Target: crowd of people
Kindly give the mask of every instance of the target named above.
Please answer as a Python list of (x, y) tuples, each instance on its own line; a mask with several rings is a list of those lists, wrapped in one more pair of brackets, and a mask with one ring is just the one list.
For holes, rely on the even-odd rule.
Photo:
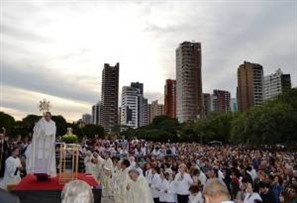
[[(194, 143), (161, 143), (135, 139), (127, 140), (123, 139), (115, 140), (103, 139), (96, 137), (91, 139), (85, 138), (81, 139), (81, 157), (84, 161), (85, 172), (91, 174), (102, 185), (103, 195), (112, 198), (114, 202), (123, 203), (153, 202), (158, 203), (210, 203), (221, 202), (254, 203), (262, 202), (267, 203), (288, 203), (297, 202), (297, 151), (274, 150), (255, 148), (249, 148), (242, 146), (211, 146)], [(26, 149), (30, 144), (30, 138), (5, 139), (3, 133), (0, 136), (1, 167), (0, 175), (11, 174), (13, 178), (20, 178), (26, 176)], [(20, 160), (12, 164), (15, 168), (7, 168), (8, 161)]]

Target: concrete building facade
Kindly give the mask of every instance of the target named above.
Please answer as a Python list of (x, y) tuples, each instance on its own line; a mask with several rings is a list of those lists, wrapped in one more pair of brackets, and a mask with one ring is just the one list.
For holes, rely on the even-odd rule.
[(176, 118), (176, 80), (167, 79), (166, 81), (164, 93), (164, 114), (172, 118)]
[(102, 110), (101, 102), (99, 101), (98, 103), (92, 106), (92, 113), (91, 120), (92, 124), (99, 125), (100, 123), (101, 114)]
[(104, 128), (106, 132), (111, 133), (115, 132), (118, 124), (118, 111), (119, 81), (119, 71), (120, 65), (118, 62), (115, 66), (111, 66), (108, 64), (104, 64), (104, 68), (102, 74), (102, 97), (101, 95), (102, 103), (102, 115), (100, 123)]
[(177, 117), (180, 122), (184, 122), (188, 120), (192, 120), (204, 117), (203, 106), (202, 82), (201, 67), (201, 43), (193, 42), (182, 42), (176, 50), (176, 79), (177, 109)]
[(154, 101), (153, 100), (151, 104), (148, 104), (148, 115), (149, 123), (152, 123), (155, 117), (158, 116), (164, 115), (164, 105), (160, 104), (158, 104), (158, 100)]
[(283, 74), (283, 73), (280, 68), (275, 73), (268, 75), (264, 77), (264, 100), (271, 100), (275, 99), (282, 93), (287, 89), (290, 89), (291, 87), (291, 79), (290, 74)]
[(244, 63), (240, 65), (237, 71), (237, 80), (238, 78), (237, 92), (238, 110), (241, 112), (245, 111), (254, 106), (258, 106), (262, 104), (263, 102), (263, 94), (264, 90), (263, 85), (263, 67), (259, 64), (244, 61)]

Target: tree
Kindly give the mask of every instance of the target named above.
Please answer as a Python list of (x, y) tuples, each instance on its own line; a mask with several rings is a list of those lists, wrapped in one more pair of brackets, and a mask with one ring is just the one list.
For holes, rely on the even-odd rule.
[(104, 138), (105, 134), (104, 132), (104, 128), (102, 126), (98, 125), (90, 124), (85, 125), (82, 129), (83, 135), (87, 135), (86, 136), (91, 138), (95, 136), (96, 135), (97, 135), (102, 138)]
[(64, 117), (60, 115), (56, 115), (58, 116), (52, 116), (52, 120), (55, 121), (57, 129), (56, 135), (57, 134), (59, 136), (64, 135), (67, 131), (67, 123)]
[(28, 133), (34, 132), (33, 131), (33, 129), (35, 125), (41, 118), (41, 116), (35, 115), (29, 114), (31, 115), (28, 115), (24, 118), (22, 120), (23, 127), (25, 128)]
[(0, 128), (4, 127), (6, 130), (7, 137), (8, 136), (12, 136), (10, 135), (14, 136), (10, 133), (12, 133), (14, 125), (15, 125), (15, 119), (10, 115), (3, 112), (0, 112)]

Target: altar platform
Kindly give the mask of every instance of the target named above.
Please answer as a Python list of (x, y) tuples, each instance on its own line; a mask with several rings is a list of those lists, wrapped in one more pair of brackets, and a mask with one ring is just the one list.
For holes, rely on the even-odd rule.
[[(59, 184), (59, 179), (60, 178), (56, 177), (44, 182), (37, 182), (35, 175), (28, 175), (21, 180), (21, 181), (11, 192), (19, 197), (21, 203), (61, 203), (61, 193), (64, 185)], [(91, 187), (93, 192), (95, 203), (101, 203), (102, 188), (101, 187), (90, 174), (79, 173), (77, 179), (82, 180), (88, 183)]]

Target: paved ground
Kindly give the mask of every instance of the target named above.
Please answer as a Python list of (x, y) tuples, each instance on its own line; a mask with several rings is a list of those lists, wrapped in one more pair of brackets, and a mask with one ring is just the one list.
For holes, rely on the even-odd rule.
[(102, 203), (113, 203), (113, 202), (110, 198), (106, 197), (102, 197), (101, 202)]

